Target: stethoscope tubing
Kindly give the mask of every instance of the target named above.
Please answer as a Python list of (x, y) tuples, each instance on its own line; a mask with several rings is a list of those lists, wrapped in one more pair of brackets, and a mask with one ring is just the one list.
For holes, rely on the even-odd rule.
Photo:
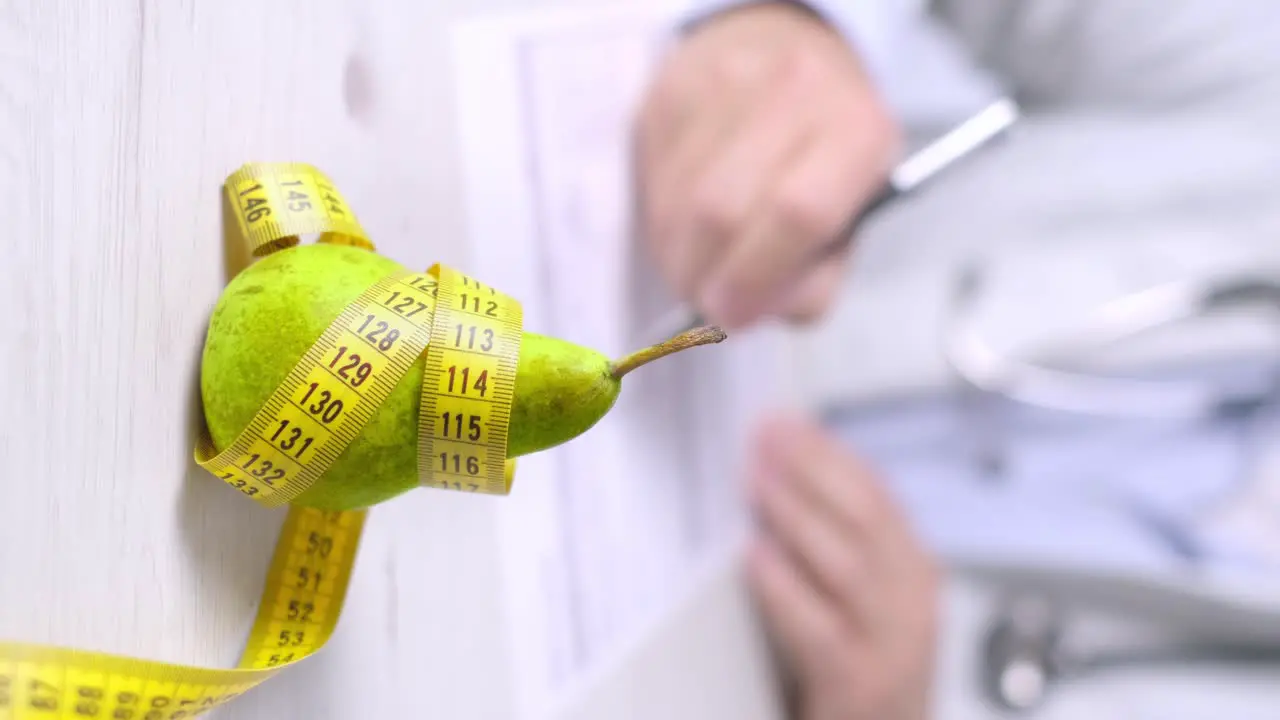
[(1046, 367), (1044, 362), (1067, 360), (1086, 350), (1171, 324), (1192, 319), (1228, 305), (1263, 300), (1280, 310), (1280, 280), (1263, 275), (1241, 274), (1179, 280), (1153, 286), (1099, 305), (1079, 323), (1026, 342), (1014, 351), (996, 352), (975, 328), (971, 307), (979, 281), (975, 267), (967, 266), (960, 273), (949, 322), (944, 331), (944, 356), (952, 371), (969, 386), (1025, 404), (1071, 413), (1111, 417), (1167, 419), (1196, 419), (1216, 417), (1224, 408), (1255, 401), (1257, 395), (1225, 396), (1222, 388), (1195, 381), (1157, 381), (1107, 377)]

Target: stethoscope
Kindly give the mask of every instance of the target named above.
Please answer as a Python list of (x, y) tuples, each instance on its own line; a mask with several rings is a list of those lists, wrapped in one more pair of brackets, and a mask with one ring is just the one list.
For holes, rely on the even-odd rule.
[(1093, 349), (1172, 324), (1193, 319), (1230, 307), (1252, 302), (1280, 312), (1280, 275), (1231, 273), (1219, 276), (1183, 279), (1160, 284), (1103, 303), (1069, 327), (1056, 329), (1021, 344), (1020, 348), (998, 352), (982, 338), (970, 310), (983, 282), (976, 263), (960, 269), (952, 297), (952, 311), (944, 335), (944, 357), (957, 378), (972, 388), (1027, 405), (1072, 414), (1119, 418), (1196, 420), (1217, 418), (1228, 412), (1255, 406), (1266, 399), (1271, 387), (1226, 388), (1195, 381), (1149, 380), (1110, 377), (1048, 368), (1046, 363), (1067, 361)]
[(1198, 662), (1245, 664), (1256, 663), (1275, 665), (1280, 663), (1280, 648), (1254, 643), (1154, 643), (1144, 647), (1140, 642), (1124, 649), (1092, 650), (1069, 646), (1065, 639), (1070, 624), (1067, 610), (1047, 596), (1035, 593), (1013, 593), (1002, 599), (983, 636), (980, 649), (980, 683), (984, 698), (994, 706), (1011, 714), (1027, 713), (1042, 705), (1055, 684), (1114, 669), (1162, 663), (1188, 664)]
[[(1065, 360), (1089, 350), (1177, 322), (1191, 320), (1228, 307), (1253, 303), (1280, 311), (1280, 275), (1237, 273), (1180, 280), (1158, 285), (1101, 304), (1075, 324), (1024, 343), (1016, 352), (996, 352), (977, 330), (971, 308), (983, 282), (977, 265), (968, 265), (958, 273), (950, 319), (944, 333), (944, 356), (957, 377), (970, 388), (1020, 403), (1067, 413), (1116, 418), (1212, 420), (1256, 409), (1276, 396), (1278, 384), (1226, 391), (1222, 387), (1197, 381), (1154, 381), (1111, 377), (1047, 368), (1046, 363)], [(1116, 666), (1139, 663), (1207, 660), (1280, 662), (1280, 649), (1224, 643), (1152, 648), (1106, 653), (1069, 648), (1063, 640), (1070, 615), (1063, 606), (1042, 592), (1012, 593), (998, 605), (984, 634), (980, 649), (981, 690), (988, 702), (1009, 712), (1027, 712), (1041, 705), (1056, 683)]]

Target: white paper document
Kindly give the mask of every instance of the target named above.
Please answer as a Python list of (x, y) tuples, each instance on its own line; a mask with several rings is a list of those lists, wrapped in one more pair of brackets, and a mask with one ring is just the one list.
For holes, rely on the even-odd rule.
[[(522, 719), (549, 717), (616, 664), (697, 587), (705, 574), (733, 561), (749, 519), (741, 501), (742, 465), (752, 419), (775, 398), (774, 340), (761, 331), (664, 359), (628, 375), (616, 409), (591, 431), (564, 446), (520, 460), (513, 491), (500, 510), (511, 644)], [(680, 7), (645, 2), (634, 8), (541, 13), (471, 22), (458, 29), (454, 54), (471, 259), (468, 270), (522, 301), (526, 330), (563, 337), (616, 357), (646, 343), (640, 336), (672, 302), (631, 229), (630, 134), (633, 112)]]

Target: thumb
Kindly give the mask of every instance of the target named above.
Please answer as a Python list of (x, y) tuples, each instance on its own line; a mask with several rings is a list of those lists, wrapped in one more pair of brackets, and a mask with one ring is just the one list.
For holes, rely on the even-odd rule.
[(808, 271), (789, 291), (783, 298), (778, 311), (782, 317), (796, 324), (807, 325), (821, 318), (834, 305), (844, 281), (848, 265), (849, 249), (845, 248)]

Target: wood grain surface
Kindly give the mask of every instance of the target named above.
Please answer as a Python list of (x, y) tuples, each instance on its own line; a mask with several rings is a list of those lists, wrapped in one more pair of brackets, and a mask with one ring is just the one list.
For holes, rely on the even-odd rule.
[[(266, 568), (284, 514), (246, 502), (195, 465), (191, 455), (198, 413), (198, 366), (206, 319), (235, 259), (224, 250), (219, 184), (244, 161), (300, 160), (318, 165), (339, 184), (382, 251), (411, 266), (466, 262), (467, 250), (457, 197), (447, 33), (450, 19), (517, 2), (396, 3), (390, 0), (174, 1), (0, 1), (0, 184), (6, 228), (0, 259), (0, 474), (0, 638), (71, 646), (177, 662), (232, 667), (249, 632)], [(342, 622), (328, 648), (216, 714), (223, 718), (505, 717), (503, 646), (491, 500), (423, 491), (372, 511)]]

